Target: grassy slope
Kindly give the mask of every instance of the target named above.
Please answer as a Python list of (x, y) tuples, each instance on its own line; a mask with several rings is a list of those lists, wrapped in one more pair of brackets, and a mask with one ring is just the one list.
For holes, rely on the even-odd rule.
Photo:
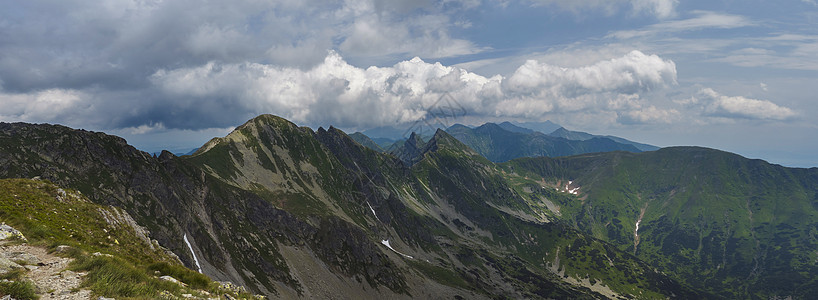
[[(508, 172), (554, 185), (571, 180), (580, 187), (581, 194), (573, 201), (553, 200), (561, 205), (562, 218), (582, 230), (609, 242), (694, 286), (730, 298), (762, 298), (791, 295), (799, 297), (817, 293), (816, 281), (811, 274), (817, 273), (818, 221), (818, 170), (792, 169), (774, 165), (758, 160), (749, 160), (733, 154), (703, 148), (681, 147), (639, 154), (623, 153), (596, 154), (556, 159), (541, 158), (516, 160), (504, 165)], [(640, 215), (639, 244), (635, 243), (635, 225)]]
[[(62, 255), (68, 255), (76, 260), (69, 266), (74, 270), (87, 272), (83, 286), (92, 290), (96, 294), (106, 297), (148, 299), (157, 297), (164, 292), (180, 297), (184, 292), (204, 296), (203, 292), (222, 294), (226, 292), (217, 288), (218, 284), (211, 282), (209, 278), (186, 268), (155, 244), (153, 248), (131, 227), (118, 218), (112, 217), (118, 214), (117, 209), (93, 204), (81, 194), (73, 190), (64, 190), (46, 181), (19, 179), (0, 179), (0, 220), (21, 231), (28, 239), (30, 244), (54, 249), (59, 245), (69, 245), (74, 249)], [(190, 287), (185, 287), (158, 279), (158, 275), (169, 275), (185, 283)], [(93, 256), (88, 254), (95, 252), (112, 255)], [(252, 297), (246, 294), (231, 294), (243, 298)]]
[[(444, 146), (429, 154), (412, 169), (434, 192), (454, 206), (460, 214), (480, 228), (473, 228), (463, 225), (459, 226), (462, 232), (478, 238), (469, 248), (488, 250), (491, 255), (477, 255), (475, 259), (486, 264), (508, 267), (517, 263), (516, 268), (522, 272), (531, 272), (527, 275), (509, 271), (508, 276), (518, 280), (527, 276), (549, 278), (554, 270), (566, 277), (570, 277), (591, 283), (599, 282), (621, 295), (639, 295), (645, 298), (662, 298), (672, 294), (692, 296), (696, 294), (655, 272), (647, 265), (607, 244), (586, 236), (560, 224), (526, 221), (488, 206), (503, 207), (520, 215), (533, 213), (532, 208), (519, 193), (509, 187), (494, 164), (480, 157), (476, 160), (471, 153), (460, 150), (455, 139), (443, 139)], [(491, 233), (490, 237), (478, 237), (480, 229)], [(543, 297), (560, 297), (559, 294), (537, 294)], [(491, 261), (492, 254), (504, 258), (497, 261)], [(466, 267), (463, 273), (480, 271)], [(555, 286), (551, 286), (552, 292), (561, 290)], [(531, 288), (534, 293), (545, 291)]]

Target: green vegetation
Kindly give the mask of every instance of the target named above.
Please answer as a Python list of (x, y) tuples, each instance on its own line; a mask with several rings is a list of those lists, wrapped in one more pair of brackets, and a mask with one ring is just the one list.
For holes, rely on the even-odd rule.
[(111, 254), (132, 261), (171, 261), (163, 251), (152, 251), (143, 240), (137, 237), (134, 229), (114, 217), (122, 212), (112, 208), (106, 208), (90, 202), (81, 194), (75, 191), (62, 189), (46, 181), (18, 179), (2, 179), (0, 185), (0, 219), (24, 233), (32, 244), (53, 247), (57, 245), (68, 245), (90, 252), (101, 252)]
[(0, 274), (0, 296), (4, 295), (8, 295), (16, 299), (23, 300), (36, 299), (40, 298), (35, 294), (35, 287), (33, 283), (24, 279), (24, 275), (27, 271), (21, 268), (18, 268)]
[(178, 293), (181, 289), (180, 285), (151, 276), (146, 270), (137, 268), (130, 262), (114, 257), (84, 255), (77, 258), (72, 264), (71, 270), (89, 272), (84, 281), (83, 286), (91, 289), (96, 293), (106, 297), (149, 298), (158, 296), (161, 291), (169, 291), (173, 293)]
[(429, 278), (439, 283), (450, 286), (466, 289), (473, 289), (474, 287), (464, 280), (462, 275), (456, 273), (450, 269), (441, 267), (421, 261), (409, 260), (409, 264), (415, 269), (419, 271)]
[[(82, 285), (101, 296), (131, 299), (154, 299), (163, 292), (178, 296), (184, 293), (201, 294), (203, 290), (220, 293), (208, 277), (183, 267), (160, 250), (152, 250), (120, 216), (122, 212), (91, 203), (81, 194), (75, 191), (62, 189), (46, 181), (22, 179), (0, 179), (0, 219), (23, 233), (31, 244), (54, 249), (59, 245), (69, 245), (69, 250), (58, 254), (74, 258), (69, 268), (75, 271), (87, 272)], [(11, 295), (18, 299), (36, 299), (33, 286), (30, 282), (21, 279), (25, 273), (21, 269), (2, 274), (2, 278), (15, 281), (0, 283), (0, 293)], [(188, 286), (187, 287), (157, 278), (168, 274)]]
[(40, 298), (35, 291), (35, 286), (32, 282), (25, 280), (19, 280), (15, 281), (6, 281), (0, 282), (0, 295), (6, 295), (10, 296), (15, 299), (22, 300), (35, 300)]
[[(45, 181), (0, 180), (0, 219), (23, 231), (33, 244), (53, 248), (63, 244), (72, 246), (72, 269), (90, 273), (83, 284), (98, 294), (122, 298), (156, 298), (198, 289), (220, 294), (208, 278), (185, 268), (159, 250), (150, 250), (142, 236), (122, 219), (125, 210), (169, 247), (187, 249), (178, 240), (184, 233), (193, 239), (195, 248), (212, 267), (236, 270), (233, 280), (251, 289), (284, 296), (289, 291), (309, 296), (313, 290), (289, 271), (303, 263), (282, 249), (297, 249), (340, 278), (353, 278), (366, 286), (402, 294), (413, 294), (414, 284), (429, 279), (459, 292), (464, 290), (500, 298), (596, 298), (615, 294), (625, 298), (767, 298), (781, 296), (805, 297), (818, 292), (818, 213), (818, 170), (789, 169), (702, 148), (675, 148), (646, 153), (611, 152), (556, 158), (521, 158), (497, 165), (478, 152), (497, 160), (524, 155), (559, 155), (600, 150), (584, 144), (549, 144), (547, 139), (505, 134), (488, 126), (473, 131), (472, 149), (441, 130), (424, 143), (418, 136), (403, 145), (398, 157), (364, 148), (338, 129), (312, 131), (268, 114), (249, 121), (225, 138), (214, 139), (192, 157), (154, 159), (109, 136), (39, 125), (0, 131), (0, 153), (10, 158), (0, 169), (4, 177), (43, 177), (73, 189), (63, 190)], [(385, 239), (415, 259), (392, 255), (379, 242)], [(187, 288), (157, 279), (164, 274), (186, 283)], [(188, 252), (178, 252), (188, 262)]]
[[(803, 297), (817, 293), (815, 277), (805, 275), (818, 273), (817, 253), (818, 213), (816, 202), (818, 191), (817, 170), (785, 168), (723, 152), (703, 148), (679, 147), (638, 154), (618, 153), (592, 154), (559, 159), (537, 158), (515, 160), (503, 165), (508, 172), (552, 182), (572, 180), (580, 187), (582, 201), (560, 202), (563, 220), (587, 233), (611, 243), (621, 250), (631, 253), (655, 267), (692, 286), (728, 298), (765, 298), (775, 296)], [(636, 221), (640, 223), (636, 241)]]

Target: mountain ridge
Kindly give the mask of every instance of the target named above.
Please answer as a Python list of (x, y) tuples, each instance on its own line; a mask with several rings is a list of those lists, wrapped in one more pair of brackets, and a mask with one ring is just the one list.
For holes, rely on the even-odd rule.
[[(697, 288), (709, 291), (726, 298), (766, 298), (772, 295), (806, 298), (815, 292), (815, 280), (805, 274), (818, 273), (813, 250), (818, 244), (812, 232), (818, 224), (814, 221), (818, 215), (818, 169), (788, 168), (718, 150), (700, 147), (669, 147), (655, 151), (636, 154), (623, 152), (588, 154), (563, 158), (524, 158), (510, 162), (508, 166), (518, 172), (560, 184), (567, 182), (585, 199), (582, 203), (570, 202), (559, 203), (562, 216), (580, 230), (607, 241), (668, 272)], [(777, 283), (784, 277), (788, 277), (787, 284)]]
[(508, 131), (501, 126), (493, 123), (487, 123), (473, 129), (464, 126), (448, 128), (447, 132), (491, 161), (502, 162), (521, 157), (540, 156), (565, 156), (592, 152), (621, 151), (642, 152), (632, 145), (622, 144), (606, 138), (595, 138), (583, 141), (576, 141), (558, 137), (554, 137), (535, 131)]
[[(704, 282), (692, 279), (683, 262), (687, 254), (661, 249), (665, 240), (655, 229), (685, 234), (687, 229), (661, 220), (656, 207), (649, 203), (642, 219), (636, 220), (644, 204), (637, 195), (668, 195), (674, 188), (650, 190), (651, 183), (631, 184), (656, 177), (656, 187), (669, 183), (699, 184), (667, 176), (681, 169), (684, 176), (741, 183), (742, 177), (712, 177), (743, 163), (712, 164), (706, 173), (695, 167), (722, 156), (690, 147), (642, 153), (614, 152), (555, 158), (521, 158), (497, 165), (444, 131), (437, 131), (428, 142), (412, 139), (417, 152), (409, 165), (396, 156), (368, 149), (337, 128), (312, 130), (273, 116), (261, 116), (245, 123), (224, 138), (214, 139), (193, 156), (178, 157), (165, 151), (158, 158), (133, 148), (120, 138), (52, 125), (0, 124), (0, 177), (42, 177), (83, 192), (93, 201), (126, 209), (156, 240), (178, 255), (187, 267), (194, 266), (194, 253), (208, 276), (230, 280), (271, 297), (318, 297), (342, 290), (359, 298), (449, 297), (486, 298), (493, 296), (516, 298), (593, 298), (638, 295), (649, 298), (716, 298), (746, 295), (732, 287), (707, 288)], [(802, 183), (818, 177), (806, 171), (783, 169), (783, 173), (798, 177), (806, 196), (794, 198), (793, 203), (805, 203), (816, 187)], [(641, 222), (638, 244), (633, 242), (634, 223)], [(782, 223), (797, 229), (794, 234), (804, 236), (798, 224)], [(638, 169), (641, 161), (649, 162), (650, 169)], [(752, 190), (762, 196), (767, 186)], [(691, 218), (681, 213), (680, 225)], [(666, 163), (661, 158), (670, 156), (679, 157)], [(640, 174), (627, 181), (623, 174)], [(190, 239), (190, 248), (182, 240), (183, 235)], [(788, 179), (775, 175), (775, 183)], [(627, 209), (615, 203), (630, 203)], [(754, 216), (762, 219), (761, 209)]]

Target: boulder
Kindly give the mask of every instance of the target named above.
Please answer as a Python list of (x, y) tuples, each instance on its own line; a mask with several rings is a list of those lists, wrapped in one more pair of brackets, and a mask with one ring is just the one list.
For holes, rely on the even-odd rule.
[(20, 265), (8, 259), (3, 256), (0, 256), (0, 273), (5, 273), (18, 268), (23, 268)]
[(6, 259), (25, 265), (37, 265), (42, 263), (39, 258), (29, 253), (25, 252), (8, 252), (2, 254)]
[(27, 240), (23, 234), (19, 231), (4, 223), (0, 225), (0, 240), (7, 240), (16, 238), (21, 240), (25, 242), (27, 242)]

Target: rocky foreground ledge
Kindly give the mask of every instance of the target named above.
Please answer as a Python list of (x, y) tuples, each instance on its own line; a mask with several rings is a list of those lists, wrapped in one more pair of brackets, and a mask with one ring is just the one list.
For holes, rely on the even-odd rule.
[(64, 189), (48, 181), (35, 179), (0, 179), (0, 300), (53, 299), (253, 299), (260, 298), (230, 283), (213, 281), (205, 275), (186, 268), (166, 249), (139, 234), (133, 225), (121, 220), (129, 220), (130, 216), (118, 209), (92, 203), (76, 190)]

